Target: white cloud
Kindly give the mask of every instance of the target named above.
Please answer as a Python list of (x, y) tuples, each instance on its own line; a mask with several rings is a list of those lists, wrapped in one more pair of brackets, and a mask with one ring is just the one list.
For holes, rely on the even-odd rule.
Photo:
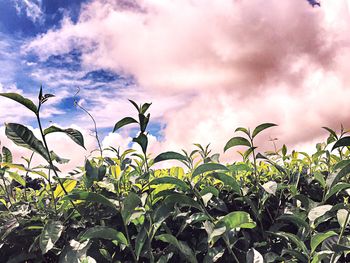
[(20, 14), (25, 13), (26, 16), (35, 23), (37, 22), (42, 23), (43, 21), (43, 13), (41, 9), (42, 1), (43, 0), (13, 0), (14, 2), (17, 13)]
[(294, 145), (305, 143), (323, 134), (320, 126), (338, 127), (340, 122), (350, 126), (346, 113), (350, 110), (348, 100), (350, 79), (349, 74), (350, 43), (349, 0), (324, 1), (321, 8), (311, 8), (306, 1), (256, 0), (252, 1), (200, 0), (159, 1), (145, 0), (136, 1), (138, 8), (122, 8), (118, 1), (107, 0), (89, 2), (83, 6), (79, 21), (75, 23), (66, 18), (62, 22), (61, 28), (48, 31), (23, 47), (23, 52), (36, 52), (43, 62), (52, 54), (64, 54), (74, 49), (82, 50), (82, 67), (87, 70), (101, 68), (133, 75), (139, 85), (102, 95), (100, 90), (83, 90), (81, 95), (88, 102), (93, 101), (94, 105), (85, 104), (102, 127), (113, 126), (116, 121), (127, 115), (133, 110), (125, 98), (131, 98), (143, 103), (148, 100), (154, 103), (150, 109), (153, 117), (165, 123), (164, 138), (158, 149), (190, 148), (192, 143), (197, 142), (204, 144), (211, 142), (215, 151), (222, 152), (223, 147), (237, 126), (254, 126), (262, 122), (276, 122), (280, 126), (265, 132), (258, 141), (261, 145), (268, 141), (268, 136), (279, 138), (279, 142)]

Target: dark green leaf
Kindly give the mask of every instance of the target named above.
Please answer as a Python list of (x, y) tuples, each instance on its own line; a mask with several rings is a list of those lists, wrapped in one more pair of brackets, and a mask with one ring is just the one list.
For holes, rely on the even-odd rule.
[(180, 160), (178, 161), (186, 160), (186, 158), (185, 156), (181, 154), (176, 152), (169, 151), (160, 154), (154, 159), (154, 163), (161, 162), (159, 161), (172, 160)]
[(33, 132), (26, 127), (20, 124), (14, 123), (7, 123), (6, 126), (5, 133), (8, 138), (13, 141), (16, 145), (27, 148), (39, 154), (43, 157), (48, 161), (49, 161), (49, 157), (45, 147), (44, 147), (43, 143), (34, 136)]
[(350, 146), (350, 136), (346, 136), (346, 137), (341, 138), (333, 145), (332, 150), (332, 151), (337, 148), (346, 146)]
[(128, 245), (127, 239), (126, 238), (123, 233), (116, 230), (112, 228), (104, 226), (96, 226), (91, 228), (90, 228), (83, 233), (80, 237), (80, 241), (85, 241), (86, 239), (90, 239), (94, 238), (111, 240), (115, 240), (122, 244)]
[(234, 137), (230, 139), (227, 143), (224, 148), (224, 152), (225, 151), (232, 147), (237, 146), (246, 146), (251, 147), (251, 145), (250, 143), (246, 138), (242, 137)]
[(265, 123), (258, 125), (254, 130), (252, 134), (252, 138), (253, 138), (262, 131), (268, 128), (272, 127), (277, 126), (276, 124), (272, 123)]
[(2, 162), (11, 163), (12, 163), (13, 159), (11, 151), (7, 148), (8, 147), (3, 146), (2, 151)]
[(342, 178), (350, 173), (350, 163), (349, 163), (341, 169), (335, 177), (331, 184), (331, 185), (330, 189), (331, 188), (341, 180)]
[(197, 263), (197, 260), (195, 255), (193, 251), (185, 242), (181, 241), (180, 241), (174, 236), (170, 234), (163, 234), (158, 236), (157, 235), (156, 239), (170, 244), (177, 248), (181, 254), (182, 253), (184, 255), (185, 259), (192, 263)]
[(58, 221), (51, 221), (50, 219), (44, 227), (40, 236), (39, 240), (40, 248), (43, 254), (47, 253), (48, 251), (52, 249), (54, 245), (60, 237), (64, 227), (62, 223)]
[(60, 132), (64, 133), (70, 137), (74, 142), (85, 149), (86, 149), (84, 145), (84, 140), (83, 136), (80, 131), (71, 128), (63, 129), (59, 128), (55, 126), (50, 126), (50, 127), (44, 130), (44, 135), (45, 135), (56, 132)]
[(282, 155), (285, 156), (286, 156), (287, 152), (287, 148), (285, 144), (283, 144), (282, 149)]
[(126, 125), (133, 123), (138, 123), (134, 118), (130, 117), (126, 117), (122, 119), (116, 123), (114, 127), (113, 132), (115, 132), (119, 129)]
[(316, 249), (324, 240), (332, 236), (336, 235), (338, 234), (333, 231), (329, 231), (325, 233), (319, 233), (311, 237), (311, 241), (310, 245), (311, 249), (311, 253), (313, 253)]
[(153, 103), (146, 103), (142, 105), (140, 112), (141, 114), (145, 114), (148, 109), (151, 105)]
[(147, 239), (147, 232), (145, 228), (146, 227), (142, 227), (140, 231), (138, 233), (136, 237), (135, 244), (135, 252), (137, 260), (138, 260), (143, 248), (145, 243)]
[(339, 183), (337, 184), (332, 186), (327, 193), (325, 197), (325, 201), (329, 199), (329, 198), (335, 194), (336, 194), (343, 190), (348, 189), (350, 188), (350, 184), (348, 183)]
[(305, 218), (300, 218), (302, 217), (292, 214), (284, 214), (277, 218), (277, 220), (288, 221), (292, 223), (296, 226), (299, 227), (303, 227), (307, 230), (310, 230), (309, 224), (305, 221)]
[(241, 188), (237, 181), (234, 178), (223, 173), (212, 173), (209, 175), (221, 181), (226, 185), (229, 186), (232, 190), (240, 195), (241, 195)]
[(132, 100), (129, 99), (129, 100), (137, 110), (140, 114), (140, 109), (138, 105)]
[(173, 204), (178, 203), (179, 205), (186, 206), (194, 207), (198, 209), (201, 209), (201, 207), (198, 202), (189, 197), (184, 194), (178, 193), (168, 194), (164, 201), (164, 203), (169, 204)]
[(99, 203), (107, 206), (113, 209), (113, 211), (117, 212), (118, 214), (118, 211), (113, 203), (105, 197), (103, 195), (86, 191), (81, 191), (79, 192), (73, 193), (65, 196), (65, 197), (62, 198), (62, 200), (82, 200), (86, 201)]
[(144, 154), (146, 154), (148, 142), (147, 136), (145, 134), (141, 133), (138, 137), (134, 138), (133, 137), (133, 142), (135, 142), (140, 145)]
[(206, 172), (209, 172), (219, 170), (228, 171), (229, 169), (225, 166), (221, 164), (215, 163), (205, 163), (200, 165), (194, 170), (192, 174), (192, 178), (196, 177), (197, 176)]
[(338, 139), (338, 137), (335, 131), (330, 128), (326, 127), (321, 127), (326, 130), (336, 139)]
[(298, 248), (302, 250), (303, 253), (305, 253), (305, 255), (308, 255), (308, 250), (304, 242), (297, 236), (291, 233), (283, 232), (284, 231), (274, 232), (269, 232), (268, 230), (268, 233), (288, 240), (295, 244)]
[(146, 117), (144, 114), (139, 114), (139, 118), (140, 128), (141, 133), (144, 133), (146, 129), (150, 118), (150, 114), (149, 113)]
[(38, 110), (36, 106), (32, 101), (28, 99), (23, 97), (22, 95), (15, 93), (0, 93), (0, 96), (6, 97), (11, 99), (21, 104), (26, 107), (32, 111), (33, 111), (36, 115)]
[(132, 192), (129, 192), (128, 196), (123, 200), (122, 205), (122, 209), (121, 214), (124, 221), (127, 225), (129, 222), (129, 220), (135, 209), (137, 207), (141, 204), (141, 200), (138, 195)]
[(250, 136), (249, 131), (249, 130), (243, 127), (240, 127), (236, 128), (235, 132), (240, 131), (248, 135), (249, 136)]

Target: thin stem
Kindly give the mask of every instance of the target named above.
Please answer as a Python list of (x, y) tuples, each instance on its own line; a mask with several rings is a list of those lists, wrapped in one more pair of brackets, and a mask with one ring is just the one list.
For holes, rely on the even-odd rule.
[[(347, 215), (344, 223), (341, 229), (341, 230), (340, 234), (338, 238), (337, 245), (339, 245), (344, 233), (349, 219), (350, 217), (350, 211), (347, 211)], [(330, 258), (330, 263), (333, 263), (335, 261), (336, 253), (333, 253), (331, 259)]]
[(27, 188), (27, 181), (29, 171), (28, 173), (29, 168), (30, 170), (30, 166), (33, 156), (34, 156), (34, 152), (33, 151), (29, 159), (29, 161), (27, 167), (28, 170), (26, 172), (25, 177), (24, 193), (24, 195), (26, 202), (28, 202), (27, 193), (26, 194)]
[(94, 124), (95, 137), (98, 144), (99, 152), (100, 152), (100, 156), (102, 159), (103, 153), (103, 152), (99, 137), (98, 136), (97, 125), (95, 120), (93, 116), (83, 107), (76, 102), (75, 105), (79, 107), (81, 109), (87, 114), (89, 115), (89, 116), (92, 120)]
[[(40, 117), (40, 110), (41, 104), (39, 103), (38, 111), (36, 115), (39, 128), (44, 145), (48, 156), (48, 160), (50, 167), (53, 171), (61, 187), (65, 194), (66, 195), (68, 195), (68, 193), (65, 188), (59, 177), (56, 170), (55, 170), (51, 156), (47, 143), (42, 127)], [(51, 182), (50, 174), (49, 173), (48, 180), (51, 191), (53, 191), (52, 185)], [(70, 202), (72, 205), (74, 209), (75, 209), (81, 214), (79, 210), (77, 208), (72, 200), (70, 200)]]

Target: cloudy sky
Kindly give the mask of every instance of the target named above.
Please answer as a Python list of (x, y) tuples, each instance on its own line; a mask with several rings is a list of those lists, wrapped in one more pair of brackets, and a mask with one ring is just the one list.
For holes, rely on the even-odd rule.
[[(39, 87), (42, 83), (45, 93), (54, 93), (56, 97), (45, 104), (42, 114), (45, 125), (56, 124), (62, 127), (74, 127), (80, 129), (85, 136), (88, 151), (84, 151), (63, 136), (54, 136), (48, 139), (59, 154), (72, 159), (71, 165), (79, 164), (97, 146), (92, 133), (93, 123), (83, 111), (74, 107), (75, 99), (95, 117), (104, 146), (131, 146), (130, 137), (136, 134), (135, 128), (121, 130), (119, 134), (111, 134), (114, 124), (123, 117), (136, 115), (133, 107), (126, 99), (133, 99), (139, 103), (152, 101), (150, 131), (151, 151), (155, 153), (166, 150), (193, 149), (193, 143), (210, 144), (215, 152), (223, 153), (224, 144), (234, 135), (234, 129), (240, 126), (253, 127), (263, 122), (273, 122), (280, 125), (265, 132), (258, 140), (263, 149), (273, 149), (270, 138), (279, 138), (276, 142), (279, 148), (285, 143), (290, 149), (311, 150), (315, 143), (326, 139), (327, 134), (321, 127), (326, 126), (339, 130), (340, 124), (350, 128), (350, 0), (323, 0), (320, 7), (313, 7), (305, 0), (74, 0), (0, 0), (0, 91), (5, 92), (17, 92), (36, 100)], [(12, 145), (5, 137), (3, 122), (21, 122), (37, 129), (35, 119), (26, 109), (4, 98), (0, 99), (0, 137), (3, 145), (11, 146), (17, 157), (25, 153)], [(222, 158), (230, 160), (233, 151)]]

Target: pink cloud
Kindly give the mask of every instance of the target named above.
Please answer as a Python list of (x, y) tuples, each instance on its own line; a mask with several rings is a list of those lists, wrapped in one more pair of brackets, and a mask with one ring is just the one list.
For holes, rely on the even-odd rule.
[[(148, 0), (134, 1), (135, 5), (126, 7), (120, 1), (100, 0), (85, 4), (77, 24), (65, 18), (60, 29), (52, 30), (35, 39), (25, 47), (24, 51), (37, 51), (44, 61), (51, 54), (65, 53), (74, 48), (80, 48), (83, 52), (83, 64), (86, 69), (102, 68), (134, 75), (140, 87), (127, 91), (123, 98), (130, 96), (145, 99), (142, 95), (146, 94), (148, 100), (154, 101), (156, 111), (155, 115), (165, 123), (164, 139), (156, 149), (177, 149), (191, 147), (192, 143), (199, 142), (204, 144), (211, 142), (216, 152), (222, 152), (223, 147), (237, 126), (255, 126), (262, 122), (276, 122), (280, 126), (266, 132), (258, 142), (270, 148), (269, 137), (279, 137), (279, 144), (297, 145), (305, 143), (325, 134), (320, 127), (325, 125), (336, 129), (342, 122), (346, 127), (350, 126), (346, 113), (350, 110), (348, 101), (350, 80), (349, 75), (350, 44), (349, 1), (322, 1), (322, 8), (311, 8), (306, 1), (255, 0), (251, 1), (167, 0), (160, 1)], [(100, 96), (105, 106), (92, 108), (92, 113), (105, 125), (118, 121), (118, 108), (124, 114), (126, 104), (117, 99)]]

